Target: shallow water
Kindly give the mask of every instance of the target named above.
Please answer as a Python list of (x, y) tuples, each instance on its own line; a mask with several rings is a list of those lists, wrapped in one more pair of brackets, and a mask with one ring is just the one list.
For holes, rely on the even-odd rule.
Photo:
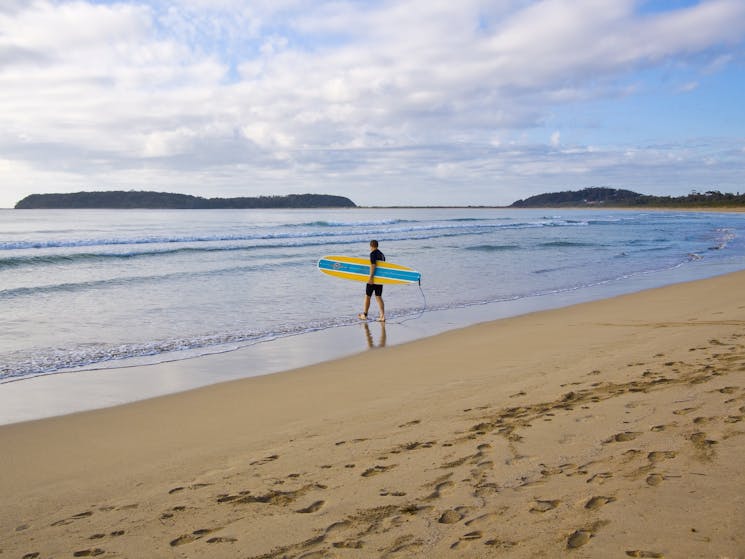
[(562, 293), (592, 293), (594, 299), (623, 291), (643, 277), (649, 286), (700, 278), (745, 268), (745, 219), (739, 214), (584, 210), (416, 209), (345, 209), (341, 210), (241, 210), (143, 211), (87, 210), (0, 211), (0, 382), (73, 369), (127, 366), (203, 355), (354, 324), (361, 307), (364, 285), (323, 276), (315, 267), (319, 257), (330, 254), (366, 256), (370, 239), (377, 238), (388, 261), (408, 265), (423, 273), (421, 290), (414, 286), (386, 286), (384, 294), (389, 323), (435, 318), (438, 312)]

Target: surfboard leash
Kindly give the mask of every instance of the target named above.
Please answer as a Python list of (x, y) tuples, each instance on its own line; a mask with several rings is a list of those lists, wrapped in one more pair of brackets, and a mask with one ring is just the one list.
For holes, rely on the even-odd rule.
[(392, 322), (392, 324), (402, 324), (409, 321), (419, 319), (423, 315), (427, 308), (427, 303), (426, 296), (421, 285), (421, 278), (418, 283), (418, 288), (422, 297), (423, 305), (421, 309), (417, 315), (398, 321)]

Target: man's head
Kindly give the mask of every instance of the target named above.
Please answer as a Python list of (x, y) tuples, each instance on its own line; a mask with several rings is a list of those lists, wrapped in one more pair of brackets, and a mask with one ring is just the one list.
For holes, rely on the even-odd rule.
[(378, 247), (378, 241), (376, 240), (371, 240), (370, 243), (370, 247), (373, 249), (377, 249)]

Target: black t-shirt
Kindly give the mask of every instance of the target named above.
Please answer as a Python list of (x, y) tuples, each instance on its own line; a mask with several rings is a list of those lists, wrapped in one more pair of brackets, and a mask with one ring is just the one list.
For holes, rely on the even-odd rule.
[(374, 249), (370, 254), (370, 261), (372, 265), (374, 265), (379, 261), (385, 261), (385, 257), (383, 253), (378, 249)]

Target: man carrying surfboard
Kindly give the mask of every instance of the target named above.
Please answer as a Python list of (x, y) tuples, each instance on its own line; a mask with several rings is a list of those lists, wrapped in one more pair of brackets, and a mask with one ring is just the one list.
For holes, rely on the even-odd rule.
[(370, 272), (366, 287), (366, 293), (364, 301), (364, 311), (357, 316), (363, 320), (367, 320), (371, 299), (371, 295), (375, 294), (376, 299), (380, 312), (378, 321), (385, 322), (385, 315), (384, 302), (382, 298), (383, 285), (375, 283), (375, 273), (378, 262), (385, 262), (385, 255), (378, 249), (379, 244), (377, 240), (370, 240)]

